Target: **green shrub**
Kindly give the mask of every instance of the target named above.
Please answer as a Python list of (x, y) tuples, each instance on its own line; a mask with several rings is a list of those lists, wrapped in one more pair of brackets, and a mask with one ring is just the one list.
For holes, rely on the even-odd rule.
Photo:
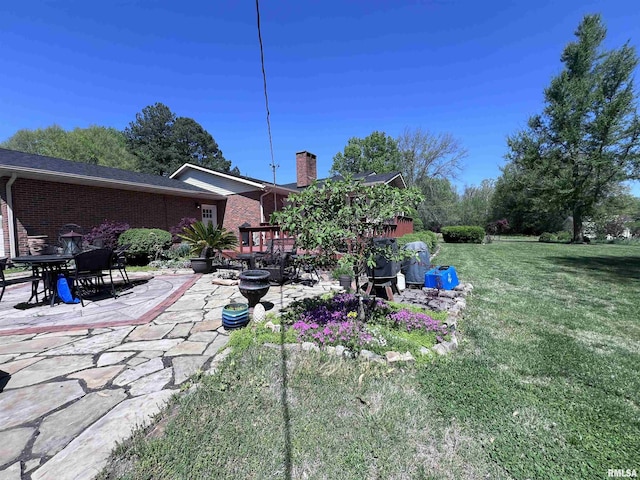
[(160, 258), (164, 250), (168, 249), (171, 245), (171, 234), (167, 231), (159, 229), (135, 228), (128, 230), (121, 234), (118, 240), (119, 245), (130, 245), (126, 253), (127, 261), (133, 265), (147, 265), (150, 260), (155, 260)]
[(406, 234), (401, 237), (397, 238), (398, 246), (402, 247), (408, 243), (419, 241), (424, 242), (428, 247), (430, 252), (433, 252), (437, 243), (437, 234), (431, 231), (428, 230)]
[(190, 256), (190, 251), (191, 249), (189, 244), (182, 242), (184, 243), (173, 243), (171, 247), (163, 254), (167, 259), (174, 260), (188, 259)]
[(441, 229), (443, 240), (447, 243), (482, 243), (485, 236), (484, 228), (477, 226), (448, 226)]
[(539, 242), (550, 243), (568, 243), (572, 240), (572, 236), (571, 232), (565, 231), (553, 233), (546, 232), (542, 233), (539, 237)]
[(554, 233), (544, 232), (539, 237), (538, 241), (540, 242), (549, 243), (557, 241), (557, 238)]

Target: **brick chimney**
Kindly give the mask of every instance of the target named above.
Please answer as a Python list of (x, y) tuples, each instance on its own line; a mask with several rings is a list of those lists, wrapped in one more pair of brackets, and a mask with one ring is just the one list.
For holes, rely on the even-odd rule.
[(297, 187), (300, 188), (309, 186), (313, 181), (317, 179), (316, 155), (306, 151), (296, 152)]

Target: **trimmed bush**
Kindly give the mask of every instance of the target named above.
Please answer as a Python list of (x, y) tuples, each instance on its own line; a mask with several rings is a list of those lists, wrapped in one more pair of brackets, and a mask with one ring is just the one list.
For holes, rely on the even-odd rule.
[(485, 232), (484, 228), (477, 226), (448, 226), (441, 229), (443, 240), (447, 243), (482, 243), (485, 236)]
[(428, 230), (406, 234), (396, 240), (400, 248), (409, 243), (419, 241), (424, 242), (428, 247), (430, 252), (433, 252), (437, 243), (437, 234)]
[(172, 242), (170, 232), (159, 229), (135, 228), (126, 231), (120, 236), (118, 241), (119, 245), (129, 244), (130, 246), (125, 255), (129, 263), (133, 265), (147, 265), (149, 261), (158, 259), (162, 256), (162, 252), (170, 247)]

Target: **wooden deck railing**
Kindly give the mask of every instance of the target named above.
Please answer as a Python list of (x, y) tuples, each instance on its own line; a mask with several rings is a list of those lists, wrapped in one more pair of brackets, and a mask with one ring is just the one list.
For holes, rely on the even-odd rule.
[[(266, 251), (270, 240), (277, 238), (293, 238), (281, 231), (279, 227), (274, 225), (262, 225), (255, 227), (239, 227), (240, 241), (239, 249), (238, 253), (245, 253), (262, 252)], [(413, 232), (413, 220), (409, 217), (398, 216), (395, 220), (391, 222), (388, 237), (399, 237)]]
[(245, 253), (262, 252), (266, 251), (270, 240), (277, 238), (291, 238), (291, 237), (282, 232), (278, 226), (272, 225), (264, 225), (256, 227), (239, 227), (240, 238), (239, 253)]

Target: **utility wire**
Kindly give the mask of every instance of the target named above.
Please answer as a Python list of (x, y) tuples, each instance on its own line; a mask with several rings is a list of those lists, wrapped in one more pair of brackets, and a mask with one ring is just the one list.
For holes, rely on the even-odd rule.
[[(279, 166), (275, 164), (273, 149), (273, 145), (270, 120), (270, 113), (267, 88), (267, 84), (264, 57), (263, 41), (262, 41), (260, 21), (259, 0), (256, 0), (257, 26), (260, 49), (261, 66), (262, 70), (266, 112), (266, 118), (270, 148), (271, 162), (270, 166), (273, 172), (273, 183), (275, 188), (276, 182), (276, 168)], [(274, 209), (276, 209), (275, 200), (276, 200), (274, 191)]]

